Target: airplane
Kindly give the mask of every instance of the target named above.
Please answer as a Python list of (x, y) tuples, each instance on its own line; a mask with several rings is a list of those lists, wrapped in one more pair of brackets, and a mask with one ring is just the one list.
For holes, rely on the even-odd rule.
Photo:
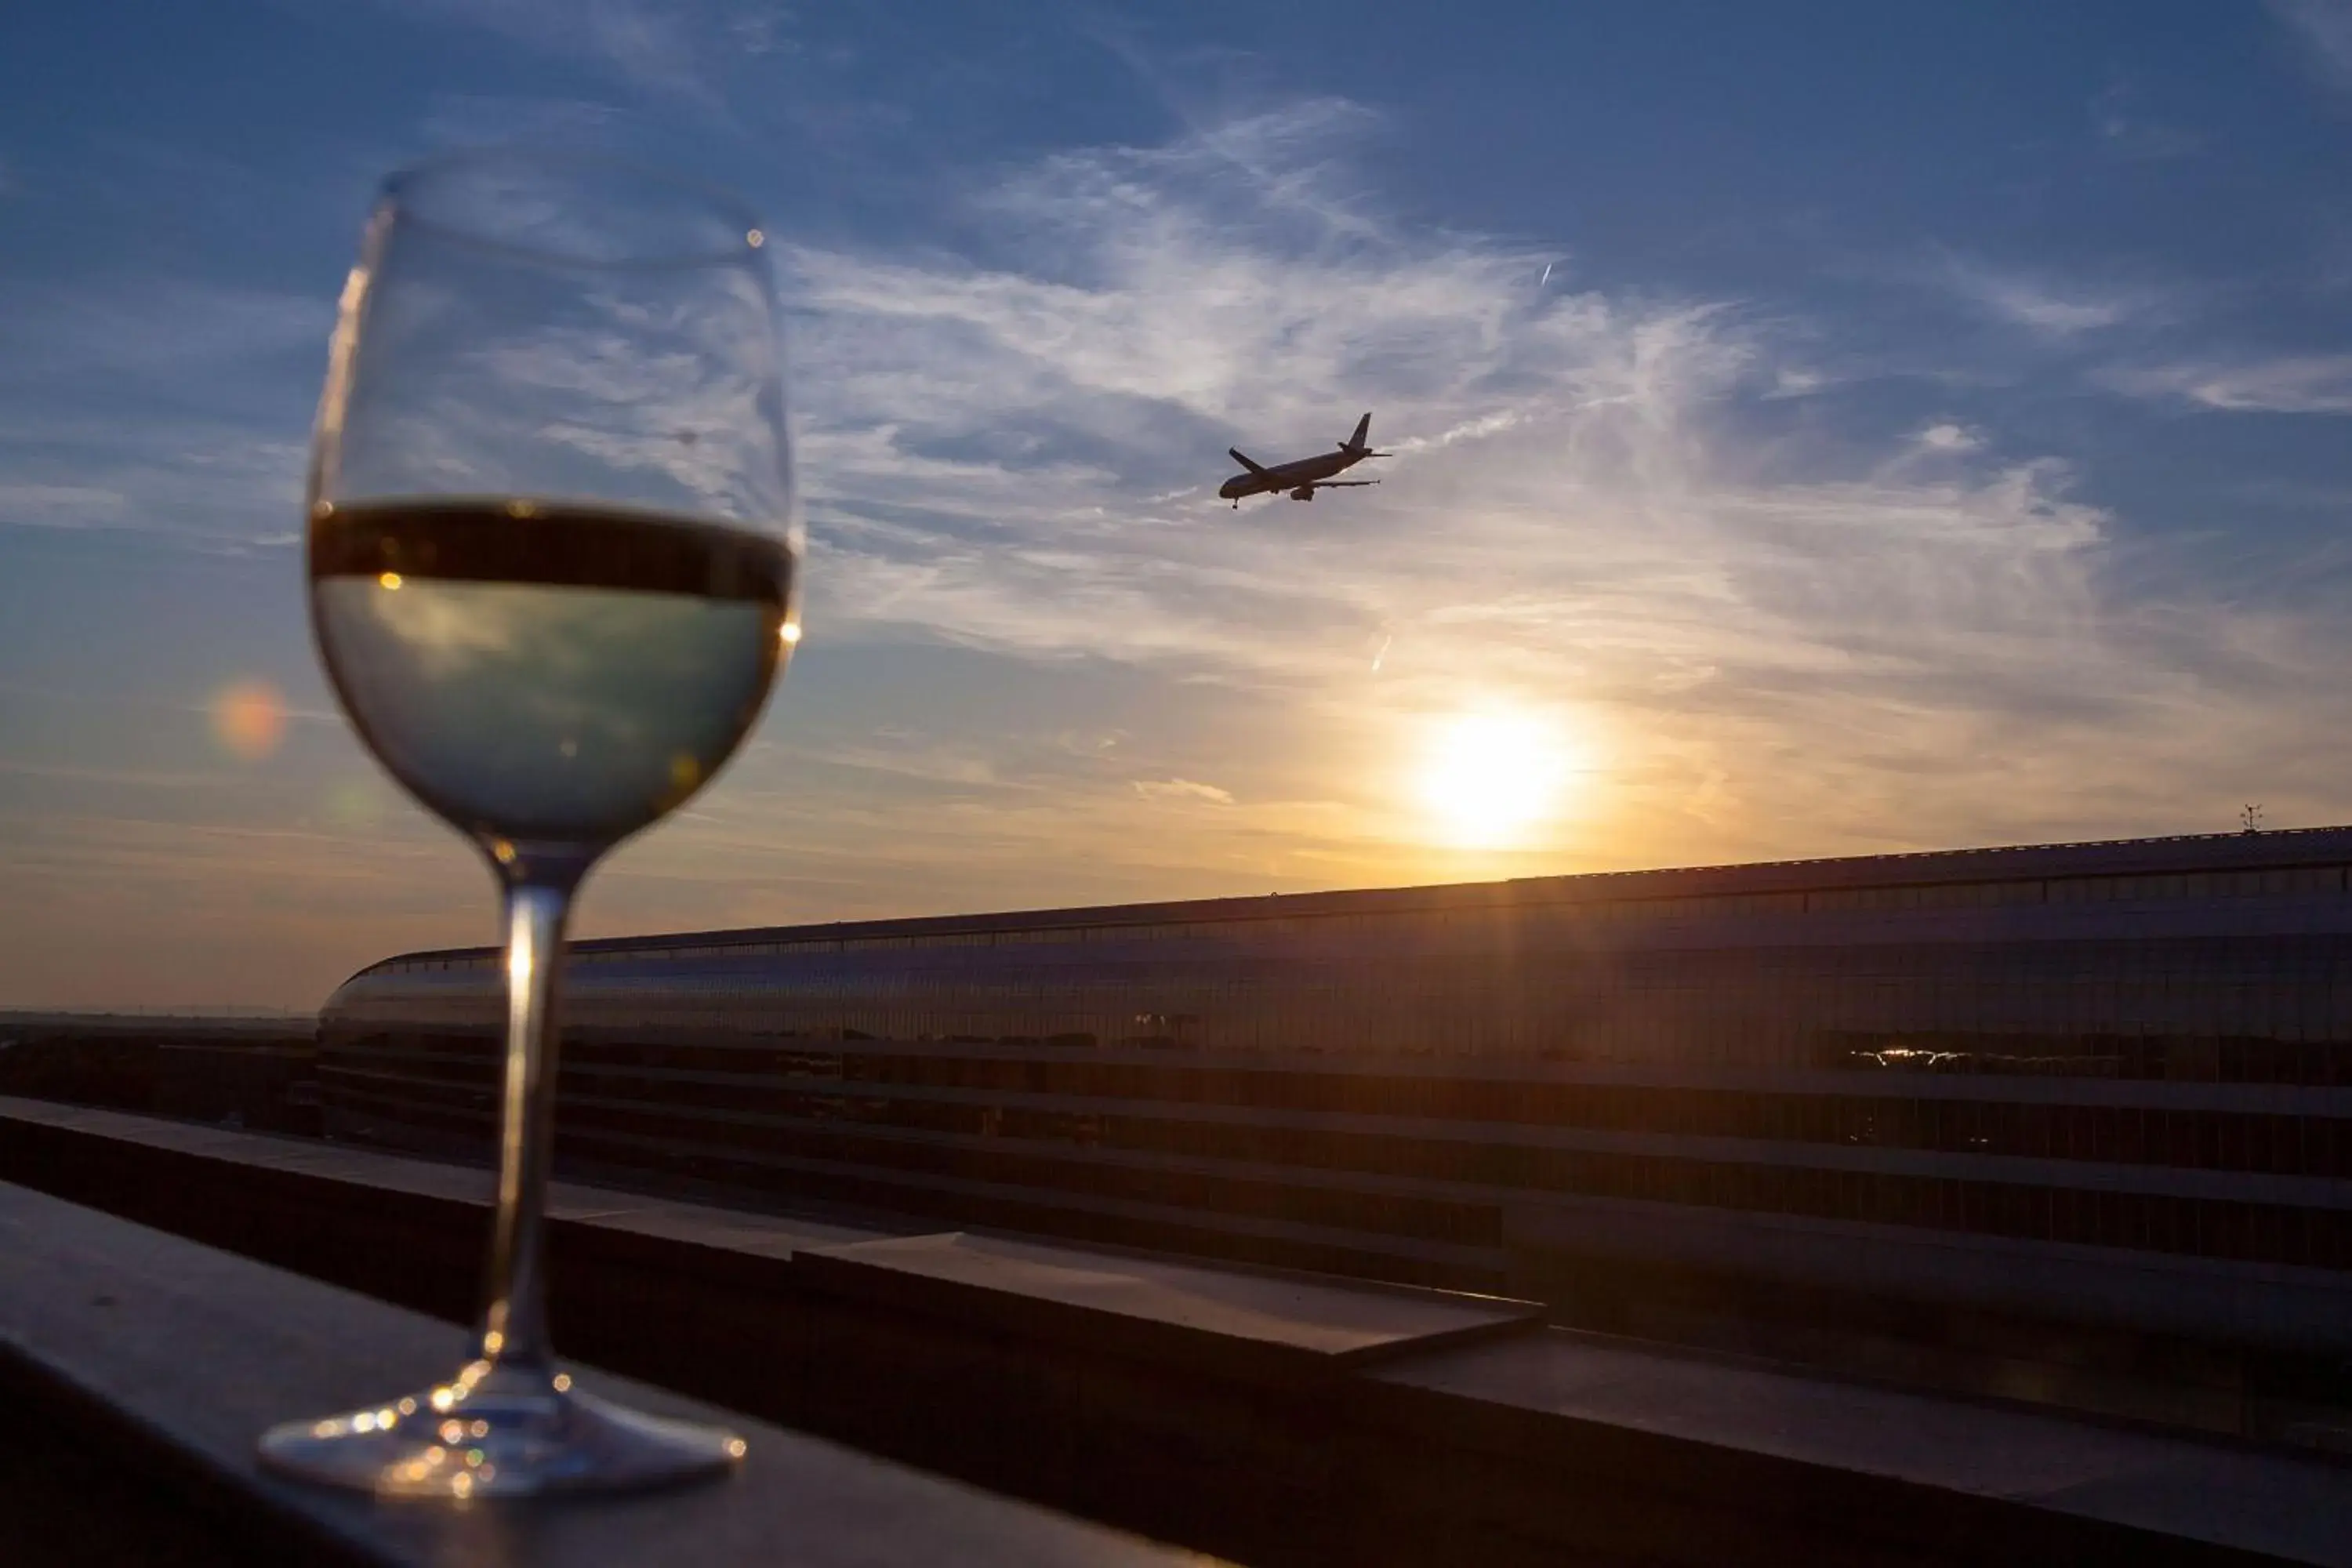
[(1286, 493), (1294, 500), (1311, 501), (1318, 489), (1374, 485), (1380, 480), (1342, 480), (1328, 477), (1345, 471), (1362, 459), (1391, 455), (1369, 449), (1368, 441), (1370, 412), (1361, 417), (1351, 437), (1334, 451), (1271, 467), (1260, 465), (1236, 448), (1229, 448), (1229, 456), (1248, 470), (1223, 482), (1218, 492), (1220, 498), (1232, 500), (1236, 510), (1241, 498), (1257, 494)]

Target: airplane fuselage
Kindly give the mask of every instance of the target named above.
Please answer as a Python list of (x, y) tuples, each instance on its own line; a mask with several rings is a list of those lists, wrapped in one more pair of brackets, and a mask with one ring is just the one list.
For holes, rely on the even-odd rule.
[(1221, 486), (1218, 494), (1221, 499), (1236, 500), (1257, 494), (1282, 492), (1297, 486), (1328, 479), (1354, 466), (1369, 454), (1341, 448), (1307, 458), (1265, 467), (1262, 472), (1245, 472), (1231, 478)]
[(1229, 449), (1229, 455), (1246, 469), (1225, 481), (1218, 491), (1219, 498), (1232, 501), (1237, 509), (1240, 499), (1259, 494), (1288, 494), (1294, 500), (1311, 500), (1320, 487), (1359, 488), (1381, 481), (1333, 478), (1368, 458), (1390, 455), (1371, 450), (1369, 438), (1372, 413), (1366, 412), (1350, 436), (1334, 449), (1312, 457), (1276, 465), (1262, 465), (1236, 447)]

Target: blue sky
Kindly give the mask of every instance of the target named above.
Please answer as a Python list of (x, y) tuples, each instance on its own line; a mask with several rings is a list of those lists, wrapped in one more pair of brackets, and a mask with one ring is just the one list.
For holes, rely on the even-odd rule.
[[(766, 216), (783, 299), (811, 552), (804, 650), (750, 750), (688, 812), (622, 851), (589, 892), (585, 930), (634, 931), (2229, 827), (2247, 800), (2280, 826), (2352, 816), (2347, 529), (2352, 499), (2352, 5), (2340, 1), (2028, 5), (887, 5), (794, 9), (720, 0), (227, 0), (208, 5), (16, 6), (0, 25), (0, 1005), (314, 1001), (352, 968), (394, 948), (484, 938), (489, 887), (466, 849), (401, 799), (350, 740), (310, 663), (295, 538), (300, 469), (331, 308), (376, 178), (401, 161), (486, 142), (592, 147), (674, 163), (742, 190)], [(1432, 764), (1477, 713), (1548, 738), (1544, 808), (1502, 840), (1465, 845), (1427, 797)], [(1287, 457), (1338, 440), (1366, 406), (1391, 458), (1382, 489), (1228, 510), (1213, 500), (1227, 445)]]

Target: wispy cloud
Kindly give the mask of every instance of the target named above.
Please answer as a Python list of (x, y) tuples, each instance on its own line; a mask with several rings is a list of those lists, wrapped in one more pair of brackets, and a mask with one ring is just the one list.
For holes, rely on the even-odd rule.
[(251, 361), (289, 351), (319, 354), (332, 320), (332, 300), (317, 296), (259, 289), (144, 273), (89, 279), (70, 287), (9, 289), (0, 342), (7, 346), (10, 377), (69, 371), (84, 375), (125, 372), (163, 373), (188, 369), (198, 362)]
[(2111, 155), (2127, 160), (2158, 161), (2189, 157), (2203, 150), (2204, 139), (2197, 133), (2153, 118), (2140, 107), (2140, 94), (2127, 84), (2115, 84), (2095, 96), (2091, 104), (2092, 125), (2102, 148)]
[(1921, 452), (1955, 456), (1981, 449), (1986, 443), (1982, 434), (1957, 421), (1948, 419), (1933, 422), (1921, 427), (1912, 437), (1913, 446)]
[(0, 525), (130, 529), (210, 546), (282, 534), (299, 509), (309, 405), (331, 316), (331, 302), (319, 298), (152, 276), (104, 276), (68, 285), (0, 289)]
[(299, 520), (306, 447), (299, 424), (281, 430), (192, 416), (147, 418), (131, 426), (95, 416), (26, 416), (16, 417), (0, 438), (0, 527), (128, 530), (204, 549), (285, 546), (297, 541), (289, 527)]
[(2106, 373), (2100, 379), (2116, 390), (2141, 396), (2179, 401), (2215, 411), (2331, 415), (2352, 415), (2352, 353), (2281, 357), (2232, 363), (2184, 364), (2119, 369)]
[[(1112, 661), (1173, 692), (1204, 681), (1283, 718), (1265, 748), (1205, 728), (1170, 746), (1163, 772), (1055, 783), (1040, 798), (964, 809), (1024, 813), (1083, 798), (1117, 838), (1182, 802), (1165, 782), (1213, 778), (1239, 803), (1282, 802), (1279, 816), (1194, 813), (1195, 865), (1279, 838), (1336, 879), (1422, 868), (1396, 761), (1426, 716), (1497, 697), (1552, 714), (1592, 737), (1608, 784), (1560, 825), (1548, 853), (1600, 861), (1938, 841), (2173, 822), (2221, 764), (2188, 743), (2223, 691), (2275, 688), (2333, 627), (2287, 617), (2255, 627), (2136, 544), (2141, 574), (2130, 596), (2111, 581), (2122, 520), (2075, 495), (2074, 470), (2053, 457), (2003, 453), (1961, 419), (1934, 419), (1885, 445), (1793, 449), (1758, 433), (1747, 412), (1785, 392), (1822, 348), (1823, 323), (1786, 347), (1774, 327), (1721, 301), (1600, 289), (1559, 274), (1539, 292), (1540, 256), (1481, 236), (1416, 231), (1360, 196), (1343, 152), (1353, 111), (1311, 105), (1160, 146), (1055, 157), (974, 202), (1001, 266), (899, 252), (803, 248), (786, 257), (813, 512), (812, 622), (821, 638), (950, 644), (1041, 670), (1064, 661)], [(1365, 406), (1394, 458), (1381, 489), (1231, 510), (1212, 499), (1226, 444), (1280, 458), (1334, 442)], [(2099, 296), (1971, 268), (1957, 269), (1988, 310), (2053, 336), (2091, 331), (2149, 308), (2146, 296)], [(2250, 701), (2232, 723), (2295, 727), (2267, 701)]]
[(776, 54), (790, 47), (790, 11), (754, 0), (376, 0), (380, 7), (425, 23), (488, 32), (536, 54), (590, 65), (640, 92), (715, 112), (724, 108), (726, 70), (734, 60)]
[(1957, 258), (1946, 264), (1943, 279), (1964, 299), (1991, 317), (2042, 335), (2061, 338), (2118, 325), (2148, 310), (2155, 301), (2145, 290), (2098, 289), (2078, 284), (2063, 283)]
[(436, 144), (460, 147), (499, 145), (600, 147), (618, 141), (625, 112), (614, 105), (593, 99), (515, 95), (442, 93), (434, 96), (419, 128), (424, 140)]
[(90, 485), (0, 482), (0, 523), (38, 527), (80, 527), (118, 522), (127, 516), (131, 500), (121, 489)]
[(2315, 72), (2335, 86), (2352, 91), (2352, 0), (2270, 0), (2269, 9), (2287, 27), (2304, 47)]
[[(479, 900), (479, 874), (457, 847), (425, 834), (351, 833), (240, 822), (226, 810), (205, 821), (130, 809), (115, 816), (68, 810), (31, 821), (0, 813), (0, 871), (15, 892), (0, 917), (0, 995), (19, 1005), (107, 1006), (135, 1003), (314, 1002), (361, 964), (391, 951), (444, 942), (452, 934), (447, 911)], [(141, 954), (137, 965), (121, 963), (126, 945)]]
[(813, 753), (814, 760), (828, 766), (887, 774), (928, 784), (956, 788), (990, 787), (1018, 783), (1004, 777), (998, 760), (966, 746), (940, 744), (895, 727), (885, 727), (856, 742), (833, 745)]
[(1172, 778), (1165, 780), (1135, 780), (1133, 786), (1138, 795), (1148, 801), (1177, 803), (1196, 803), (1218, 805), (1232, 805), (1235, 799), (1231, 792), (1217, 785), (1182, 778)]
[[(1165, 145), (1067, 152), (980, 182), (951, 226), (963, 249), (811, 243), (780, 256), (812, 535), (806, 647), (761, 739), (689, 814), (598, 878), (590, 931), (1412, 880), (2224, 825), (2250, 793), (2283, 821), (2326, 816), (2352, 767), (2352, 697), (2325, 679), (2352, 654), (2339, 563), (2247, 540), (2277, 592), (2224, 594), (2100, 498), (2075, 468), (1967, 400), (1848, 419), (1870, 347), (1839, 317), (1800, 321), (1713, 297), (1600, 284), (1543, 244), (1432, 229), (1391, 214), (1354, 163), (1366, 112), (1329, 100), (1202, 125)], [(13, 308), (1, 464), (0, 516), (88, 529), (158, 521), (217, 540), (286, 536), (323, 322), (319, 303), (200, 291), (160, 302), (93, 289), (55, 310)], [(258, 816), (197, 834), (63, 804), (37, 826), (0, 821), (0, 862), (30, 913), (4, 923), (18, 994), (117, 913), (69, 900), (94, 876), (155, 890), (155, 908), (296, 945), (335, 908), (368, 909), (304, 962), (321, 978), (401, 943), (460, 940), (479, 928), (477, 870), (403, 809), (382, 850), (323, 826), (274, 838)], [(1436, 719), (1496, 704), (1557, 724), (1591, 760), (1555, 821), (1520, 850), (1474, 857), (1431, 847), (1414, 784)], [(2161, 315), (2163, 299), (1968, 263), (1934, 279), (1987, 316), (2060, 343)], [(2347, 412), (2344, 359), (2156, 365), (2115, 384), (2196, 407)], [(1228, 444), (1273, 458), (1328, 448), (1370, 407), (1383, 487), (1231, 509), (1213, 499)], [(301, 407), (266, 418), (183, 404), (133, 426), (49, 408), (38, 363), (131, 386), (296, 387)], [(596, 356), (584, 343), (505, 369), (552, 388)], [(651, 381), (614, 391), (647, 410), (683, 393)]]

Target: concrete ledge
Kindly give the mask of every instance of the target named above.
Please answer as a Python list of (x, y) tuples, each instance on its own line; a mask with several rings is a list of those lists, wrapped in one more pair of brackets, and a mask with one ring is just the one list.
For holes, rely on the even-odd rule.
[(1661, 1357), (1638, 1345), (1558, 1333), (1469, 1347), (1367, 1372), (1366, 1419), (1392, 1434), (1444, 1434), (1457, 1447), (1522, 1469), (1549, 1454), (1553, 1466), (1646, 1490), (1677, 1472), (1708, 1477), (1703, 1507), (1676, 1510), (1667, 1530), (1721, 1530), (1727, 1512), (1766, 1534), (1817, 1532), (1822, 1541), (1927, 1560), (2174, 1563), (2249, 1552), (2259, 1562), (2352, 1562), (2352, 1470), (2010, 1409), (1855, 1386), (1703, 1357)]
[[(582, 1383), (632, 1405), (684, 1418), (725, 1421), (750, 1438), (744, 1467), (723, 1482), (646, 1496), (518, 1506), (401, 1504), (284, 1481), (259, 1469), (253, 1445), (275, 1421), (351, 1408), (445, 1375), (463, 1354), (463, 1338), (446, 1324), (14, 1186), (0, 1186), (0, 1377), (10, 1384), (14, 1420), (38, 1412), (42, 1444), (98, 1444), (105, 1459), (174, 1484), (179, 1504), (265, 1559), (399, 1564), (560, 1563), (579, 1567), (671, 1563), (852, 1565), (968, 1563), (1013, 1567), (1193, 1563), (1199, 1559), (614, 1378), (583, 1372)], [(50, 1498), (49, 1507), (70, 1510), (79, 1499)]]
[(1214, 1267), (1108, 1248), (1077, 1248), (1008, 1237), (948, 1233), (810, 1248), (797, 1255), (795, 1273), (813, 1289), (836, 1297), (946, 1318), (961, 1323), (1196, 1366), (1228, 1376), (1277, 1378), (1328, 1376), (1370, 1362), (1533, 1329), (1541, 1323), (1540, 1304), (1262, 1269)]
[(1921, 1227), (1771, 1215), (1635, 1200), (1563, 1198), (1510, 1203), (1504, 1209), (1505, 1237), (1519, 1264), (1548, 1253), (1570, 1255), (1591, 1268), (1614, 1258), (1680, 1265), (1860, 1294), (2022, 1312), (2299, 1352), (2339, 1356), (2352, 1352), (2352, 1276), (2338, 1271), (1932, 1230)]
[[(1527, 1331), (1517, 1303), (1372, 1288), (992, 1237), (892, 1235), (887, 1216), (753, 1215), (597, 1189), (566, 1187), (553, 1246), (558, 1340), (598, 1363), (1118, 1526), (1273, 1568), (1478, 1563), (2352, 1563), (2352, 1469), (2306, 1458), (1837, 1382), (1563, 1331)], [(346, 1150), (14, 1101), (0, 1107), (0, 1175), (91, 1191), (340, 1282), (378, 1279), (455, 1318), (469, 1310), (480, 1225), (481, 1173)]]

